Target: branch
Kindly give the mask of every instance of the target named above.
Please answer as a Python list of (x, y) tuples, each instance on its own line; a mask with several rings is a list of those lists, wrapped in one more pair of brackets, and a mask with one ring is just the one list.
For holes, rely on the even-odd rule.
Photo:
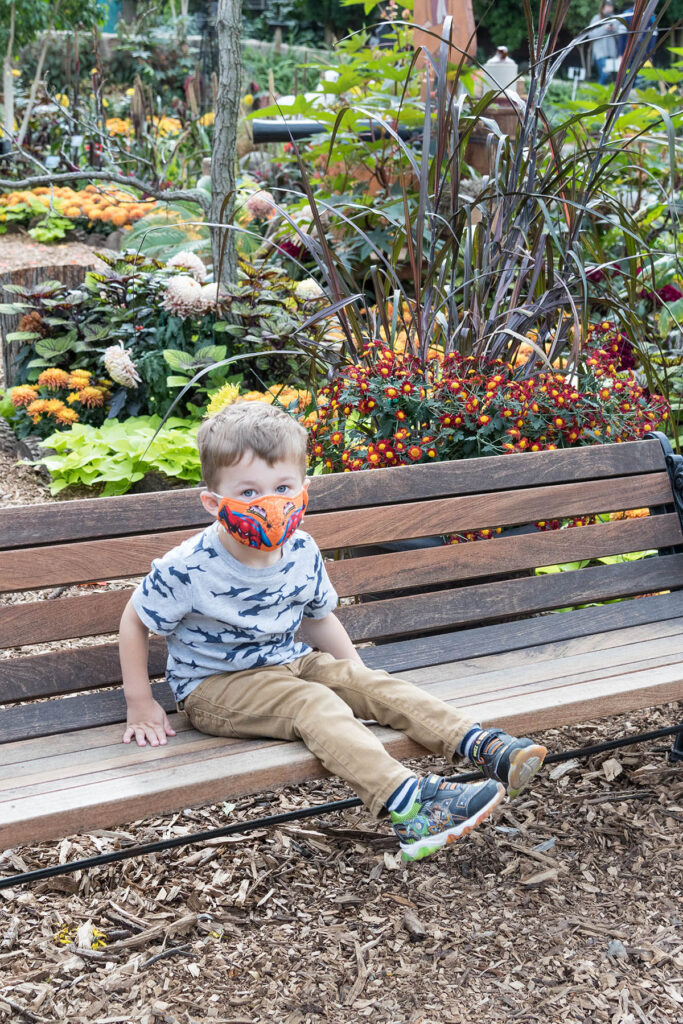
[(18, 180), (0, 178), (0, 188), (12, 191), (32, 188), (38, 186), (62, 184), (80, 180), (94, 181), (99, 180), (135, 188), (155, 199), (163, 201), (187, 201), (197, 203), (205, 213), (210, 210), (211, 198), (208, 193), (201, 189), (158, 189), (134, 176), (129, 177), (112, 171), (88, 169), (51, 174), (37, 175)]

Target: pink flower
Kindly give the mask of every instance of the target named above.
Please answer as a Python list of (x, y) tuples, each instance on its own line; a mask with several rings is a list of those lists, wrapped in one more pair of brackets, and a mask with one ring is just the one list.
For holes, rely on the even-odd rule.
[(254, 218), (263, 220), (271, 218), (275, 212), (275, 203), (274, 198), (270, 192), (266, 190), (260, 190), (251, 194), (246, 201), (246, 208), (251, 213)]

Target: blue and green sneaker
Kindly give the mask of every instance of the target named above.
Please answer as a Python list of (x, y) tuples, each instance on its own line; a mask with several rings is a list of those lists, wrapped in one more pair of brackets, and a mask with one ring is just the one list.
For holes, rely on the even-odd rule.
[(431, 774), (419, 781), (416, 800), (408, 811), (402, 814), (391, 813), (391, 819), (402, 850), (402, 860), (407, 861), (419, 860), (452, 843), (473, 829), (488, 816), (503, 798), (505, 791), (503, 785), (492, 780), (469, 784), (453, 783), (435, 774)]
[(504, 783), (507, 787), (508, 796), (513, 800), (528, 784), (541, 767), (548, 750), (527, 737), (516, 738), (507, 734), (501, 729), (486, 729), (476, 738), (469, 753), (469, 760), (489, 778)]

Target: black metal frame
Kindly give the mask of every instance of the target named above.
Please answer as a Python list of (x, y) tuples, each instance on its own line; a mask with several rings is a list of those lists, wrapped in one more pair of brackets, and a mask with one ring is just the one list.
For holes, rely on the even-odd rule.
[[(659, 442), (664, 454), (665, 462), (672, 489), (672, 504), (679, 517), (679, 521), (683, 531), (683, 456), (674, 452), (669, 438), (662, 431), (653, 431), (646, 436)], [(683, 732), (677, 732), (668, 754), (669, 763), (678, 763), (683, 761)], [(682, 549), (683, 545), (660, 550), (660, 554), (671, 554)], [(659, 506), (651, 509), (652, 514), (662, 514), (668, 511), (667, 506)]]
[(683, 531), (683, 456), (679, 455), (674, 452), (669, 438), (662, 431), (652, 431), (646, 436), (659, 442), (663, 451), (672, 489), (673, 504), (678, 516)]

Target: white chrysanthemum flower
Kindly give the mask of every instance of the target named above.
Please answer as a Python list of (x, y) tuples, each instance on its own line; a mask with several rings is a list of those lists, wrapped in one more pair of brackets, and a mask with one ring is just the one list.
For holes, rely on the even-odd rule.
[(194, 278), (187, 275), (179, 275), (169, 280), (162, 303), (164, 309), (183, 319), (189, 316), (201, 314), (205, 311), (206, 303), (202, 287)]
[(205, 309), (214, 309), (218, 300), (218, 287), (217, 283), (210, 283), (202, 286), (202, 295)]
[(167, 261), (166, 266), (170, 268), (178, 267), (188, 271), (188, 273), (199, 282), (203, 284), (207, 277), (207, 270), (201, 259), (194, 253), (190, 251), (182, 251)]
[(141, 379), (137, 372), (136, 366), (121, 341), (117, 344), (110, 346), (104, 351), (103, 360), (109, 377), (115, 382), (125, 387), (136, 388)]
[(318, 282), (312, 278), (302, 280), (298, 283), (295, 289), (295, 294), (298, 299), (302, 301), (307, 301), (317, 299), (324, 297), (324, 291)]

